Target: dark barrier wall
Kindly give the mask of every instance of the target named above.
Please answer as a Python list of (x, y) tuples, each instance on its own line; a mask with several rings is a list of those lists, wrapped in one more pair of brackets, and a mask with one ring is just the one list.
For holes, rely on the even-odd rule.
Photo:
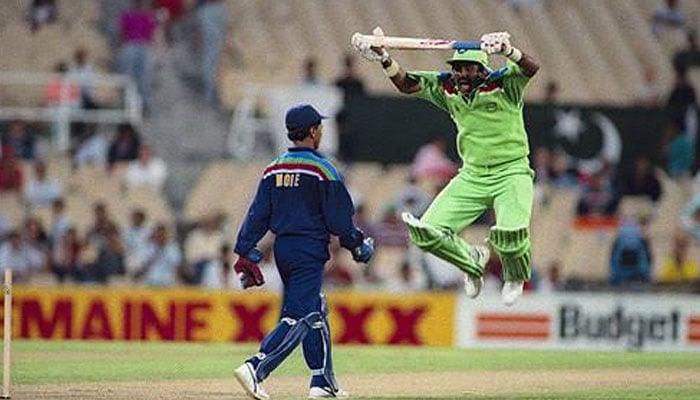
[[(666, 119), (662, 109), (650, 108), (620, 108), (610, 107), (526, 105), (524, 115), (532, 150), (536, 146), (545, 146), (553, 149), (558, 147), (575, 157), (585, 159), (600, 156), (603, 150), (614, 153), (615, 135), (620, 138), (621, 147), (619, 151), (620, 163), (625, 166), (639, 154), (646, 154), (658, 161), (660, 157), (660, 145)], [(341, 152), (349, 159), (359, 161), (374, 161), (384, 163), (410, 163), (418, 148), (436, 134), (445, 136), (450, 144), (450, 155), (456, 158), (456, 151), (454, 147), (455, 128), (449, 116), (428, 102), (408, 97), (374, 97), (349, 99), (346, 104), (346, 131), (341, 138)]]

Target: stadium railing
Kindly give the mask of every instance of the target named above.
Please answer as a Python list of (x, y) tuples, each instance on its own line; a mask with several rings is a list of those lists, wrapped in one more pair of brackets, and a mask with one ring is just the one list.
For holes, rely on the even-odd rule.
[[(28, 102), (22, 102), (20, 96), (4, 95), (0, 107), (0, 121), (16, 120), (49, 122), (54, 124), (55, 128), (52, 139), (52, 147), (62, 153), (70, 148), (70, 126), (72, 122), (115, 124), (127, 122), (137, 125), (142, 122), (142, 99), (133, 80), (124, 75), (112, 74), (95, 74), (91, 82), (91, 86), (96, 92), (115, 91), (122, 94), (118, 101), (101, 104), (99, 109), (84, 109), (77, 106), (72, 96), (70, 87), (77, 87), (77, 82), (73, 79), (62, 74), (19, 72), (0, 72), (0, 93), (7, 93), (40, 92), (43, 96), (35, 96)], [(58, 101), (47, 103), (43, 97), (44, 91), (50, 83), (60, 82), (60, 91)]]

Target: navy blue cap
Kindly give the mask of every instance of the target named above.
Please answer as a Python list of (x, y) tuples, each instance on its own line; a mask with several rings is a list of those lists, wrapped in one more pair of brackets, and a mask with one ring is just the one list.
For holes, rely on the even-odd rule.
[(301, 130), (313, 126), (317, 124), (328, 117), (322, 115), (309, 104), (300, 104), (289, 109), (286, 114), (285, 121), (286, 127), (289, 133)]

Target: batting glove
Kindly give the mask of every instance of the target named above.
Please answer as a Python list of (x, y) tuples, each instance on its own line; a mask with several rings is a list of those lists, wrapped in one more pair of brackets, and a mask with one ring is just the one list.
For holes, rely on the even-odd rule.
[(362, 263), (366, 263), (370, 260), (374, 253), (374, 240), (370, 237), (365, 237), (362, 242), (361, 245), (352, 250), (352, 254), (354, 261)]
[[(388, 52), (384, 47), (380, 46), (379, 47), (375, 46), (361, 34), (356, 32), (351, 36), (351, 45), (353, 49), (359, 52), (361, 56), (370, 61), (383, 63), (391, 57)], [(385, 36), (381, 28), (378, 27), (373, 30), (373, 36)]]
[(493, 54), (501, 54), (512, 47), (511, 46), (509, 41), (510, 35), (508, 32), (495, 32), (482, 35), (480, 40), (481, 44), (481, 50), (485, 52), (490, 55)]
[(262, 254), (258, 249), (253, 249), (244, 257), (240, 255), (234, 266), (234, 270), (239, 278), (243, 289), (255, 286), (262, 286), (265, 282), (262, 272), (258, 264), (263, 259)]

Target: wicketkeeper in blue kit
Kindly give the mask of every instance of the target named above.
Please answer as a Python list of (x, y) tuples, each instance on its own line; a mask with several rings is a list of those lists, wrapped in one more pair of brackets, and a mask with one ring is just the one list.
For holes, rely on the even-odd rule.
[(275, 234), (274, 256), (284, 287), (281, 313), (279, 323), (262, 341), (259, 352), (235, 370), (235, 377), (250, 397), (259, 400), (267, 400), (269, 396), (260, 384), (302, 342), (305, 360), (312, 374), (308, 399), (347, 397), (348, 393), (338, 387), (333, 373), (330, 332), (328, 322), (328, 308), (321, 290), (324, 266), (329, 257), (328, 245), (331, 234), (339, 237), (341, 246), (350, 250), (355, 261), (366, 264), (374, 253), (374, 242), (355, 226), (352, 219), (354, 212), (352, 201), (336, 168), (317, 151), (323, 135), (322, 115), (307, 103), (288, 109), (285, 120), (288, 138), (295, 144), (265, 168), (256, 195), (240, 230), (234, 251), (239, 257), (233, 268), (241, 280), (243, 288), (264, 285), (264, 279), (257, 263), (262, 259), (262, 254), (254, 247), (269, 229)]

